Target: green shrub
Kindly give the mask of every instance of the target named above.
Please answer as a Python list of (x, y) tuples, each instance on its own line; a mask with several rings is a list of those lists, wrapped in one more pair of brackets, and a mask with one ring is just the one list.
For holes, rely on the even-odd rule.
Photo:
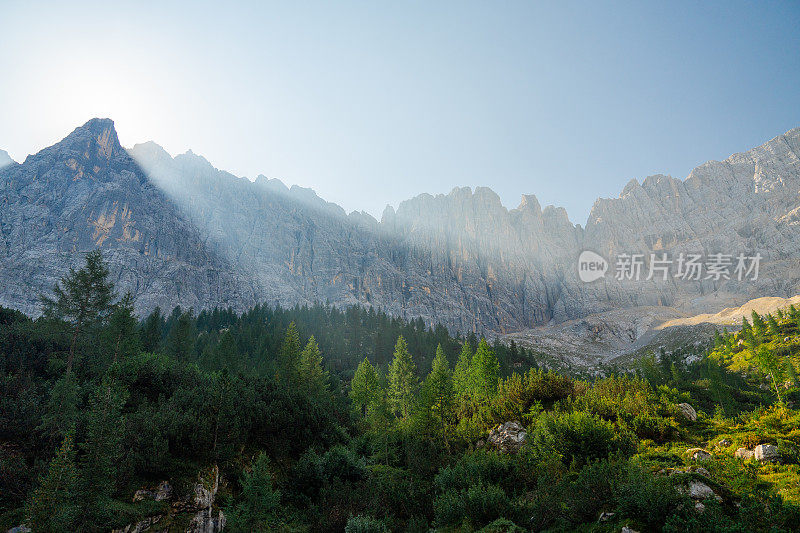
[(388, 529), (384, 521), (374, 518), (368, 516), (358, 515), (349, 518), (345, 527), (345, 533), (382, 533), (388, 531)]
[(365, 460), (346, 447), (341, 445), (333, 447), (326, 452), (322, 459), (322, 468), (327, 479), (338, 479), (350, 481), (358, 481), (365, 477), (366, 473), (366, 464)]
[(581, 463), (594, 459), (605, 458), (613, 453), (620, 452), (626, 455), (632, 455), (635, 450), (635, 440), (629, 432), (615, 429), (612, 423), (591, 414), (579, 411), (568, 413), (546, 413), (540, 416), (533, 431), (533, 445), (543, 453), (551, 452), (560, 455), (566, 465), (576, 460)]

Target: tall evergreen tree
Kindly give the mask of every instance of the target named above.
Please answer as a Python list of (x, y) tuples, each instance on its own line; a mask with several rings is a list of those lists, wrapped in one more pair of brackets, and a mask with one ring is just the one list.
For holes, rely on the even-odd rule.
[(455, 366), (453, 374), (453, 386), (456, 397), (460, 398), (467, 395), (471, 392), (472, 386), (471, 367), (473, 355), (471, 345), (465, 341), (463, 345), (458, 359)]
[(252, 465), (252, 470), (244, 473), (242, 480), (242, 490), (240, 502), (228, 511), (227, 529), (235, 533), (257, 531), (268, 531), (274, 524), (280, 501), (280, 492), (274, 490), (272, 477), (269, 468), (269, 458), (264, 452), (260, 452)]
[(72, 338), (65, 373), (70, 373), (73, 366), (75, 351), (79, 337), (88, 329), (107, 318), (115, 295), (112, 283), (108, 280), (109, 272), (102, 258), (101, 250), (97, 249), (87, 253), (85, 266), (77, 271), (71, 268), (68, 275), (62, 278), (53, 290), (54, 298), (42, 296), (43, 310), (45, 316), (66, 321), (72, 326)]
[(111, 377), (105, 376), (92, 394), (86, 422), (86, 440), (81, 446), (83, 453), (82, 463), (83, 480), (83, 494), (85, 498), (87, 529), (95, 529), (107, 510), (107, 504), (115, 491), (118, 471), (118, 465), (122, 452), (122, 443), (125, 426), (125, 419), (122, 410), (128, 398), (128, 391)]
[(56, 381), (51, 390), (49, 399), (42, 417), (42, 422), (39, 428), (51, 439), (56, 442), (69, 434), (73, 434), (79, 415), (79, 403), (80, 389), (73, 372), (62, 376)]
[(118, 303), (114, 304), (109, 320), (108, 334), (110, 343), (110, 349), (114, 351), (112, 361), (115, 363), (119, 360), (135, 355), (140, 350), (140, 338), (137, 331), (138, 322), (134, 314), (134, 300), (131, 293), (127, 292)]
[(761, 369), (771, 380), (779, 402), (783, 402), (779, 383), (782, 384), (785, 367), (780, 361), (778, 357), (773, 351), (762, 345), (755, 352), (755, 360)]
[(500, 371), (499, 363), (493, 351), (489, 346), (485, 339), (482, 338), (479, 343), (475, 355), (472, 360), (471, 371), (472, 379), (476, 398), (483, 399), (491, 398), (496, 394)]
[(166, 352), (177, 359), (184, 361), (189, 361), (194, 351), (197, 336), (197, 332), (194, 323), (193, 311), (191, 309), (180, 314), (178, 318), (173, 324), (167, 336), (166, 343)]
[(53, 459), (49, 465), (46, 473), (41, 479), (38, 487), (31, 496), (27, 506), (27, 513), (32, 531), (51, 533), (56, 533), (64, 531), (77, 531), (76, 523), (80, 513), (80, 509), (76, 499), (78, 492), (79, 474), (76, 462), (76, 452), (72, 434), (67, 434), (64, 438)]
[(442, 437), (447, 441), (446, 428), (453, 411), (453, 385), (452, 376), (447, 359), (441, 345), (438, 345), (432, 364), (432, 369), (425, 381), (424, 388), (424, 396), (426, 407), (430, 414), (437, 423), (442, 433)]
[(415, 367), (406, 342), (402, 334), (398, 339), (395, 346), (394, 357), (389, 369), (389, 401), (393, 410), (404, 418), (408, 418), (413, 408), (414, 398), (418, 384)]
[(362, 415), (366, 414), (367, 410), (377, 399), (379, 385), (377, 372), (366, 356), (358, 366), (351, 381), (351, 388), (349, 395), (355, 407)]
[(309, 396), (316, 397), (329, 392), (329, 374), (323, 367), (323, 359), (318, 345), (313, 335), (312, 335), (300, 355), (298, 363), (298, 370), (301, 387)]
[(164, 319), (160, 307), (156, 307), (155, 309), (145, 320), (140, 333), (142, 349), (147, 352), (155, 352), (160, 349), (162, 342), (162, 337), (164, 325)]
[(301, 352), (301, 345), (298, 331), (294, 322), (292, 321), (287, 328), (284, 338), (283, 344), (281, 346), (279, 357), (279, 373), (285, 381), (287, 385), (295, 382), (297, 374), (298, 363)]

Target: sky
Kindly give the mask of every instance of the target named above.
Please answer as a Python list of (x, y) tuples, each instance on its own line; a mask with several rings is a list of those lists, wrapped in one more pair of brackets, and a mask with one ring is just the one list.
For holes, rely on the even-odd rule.
[(47, 2), (0, 0), (0, 145), (17, 161), (59, 140), (92, 117), (112, 118), (124, 147), (152, 139), (174, 155), (191, 149), (221, 169), (253, 179), (259, 174), (314, 189), (324, 199), (380, 217), (384, 208), (421, 193), (446, 193), (456, 186), (490, 186), (510, 209), (519, 205), (521, 194), (535, 194), (541, 203), (566, 207), (572, 221), (583, 225), (597, 197), (616, 197), (630, 179), (661, 173), (683, 178), (698, 164), (752, 148), (800, 124), (800, 2), (414, 2), (119, 2)]

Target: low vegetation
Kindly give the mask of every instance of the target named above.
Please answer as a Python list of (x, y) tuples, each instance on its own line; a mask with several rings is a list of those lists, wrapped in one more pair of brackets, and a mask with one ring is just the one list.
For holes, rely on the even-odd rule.
[[(619, 531), (623, 525), (642, 531), (797, 531), (800, 527), (800, 414), (794, 407), (800, 398), (796, 376), (800, 338), (797, 310), (755, 318), (736, 334), (722, 332), (712, 344), (644, 357), (632, 368), (584, 380), (537, 367), (532, 353), (473, 337), (453, 338), (446, 331), (356, 308), (340, 311), (323, 306), (288, 309), (257, 307), (241, 315), (228, 310), (195, 313), (177, 308), (166, 318), (158, 310), (140, 322), (134, 317), (131, 297), (115, 295), (100, 255), (91, 254), (86, 267), (65, 277), (37, 320), (0, 308), (0, 530), (24, 523), (36, 531), (103, 531), (158, 516), (158, 530), (184, 531), (196, 508), (184, 512), (179, 504), (199, 486), (213, 494), (212, 510), (225, 512), (226, 531), (526, 531)], [(512, 420), (526, 428), (519, 447), (510, 452), (497, 448), (498, 426)], [(759, 445), (776, 446), (778, 461), (744, 460), (735, 456), (738, 449), (752, 450)], [(172, 487), (171, 498), (132, 497), (164, 481)], [(697, 412), (693, 418), (681, 404), (691, 404)]]

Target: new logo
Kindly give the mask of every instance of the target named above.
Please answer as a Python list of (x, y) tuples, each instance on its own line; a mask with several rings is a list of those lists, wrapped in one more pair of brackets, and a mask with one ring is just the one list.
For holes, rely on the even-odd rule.
[(585, 250), (580, 255), (578, 259), (578, 274), (581, 281), (588, 283), (604, 277), (605, 273), (608, 268), (608, 262), (601, 256), (593, 251)]

